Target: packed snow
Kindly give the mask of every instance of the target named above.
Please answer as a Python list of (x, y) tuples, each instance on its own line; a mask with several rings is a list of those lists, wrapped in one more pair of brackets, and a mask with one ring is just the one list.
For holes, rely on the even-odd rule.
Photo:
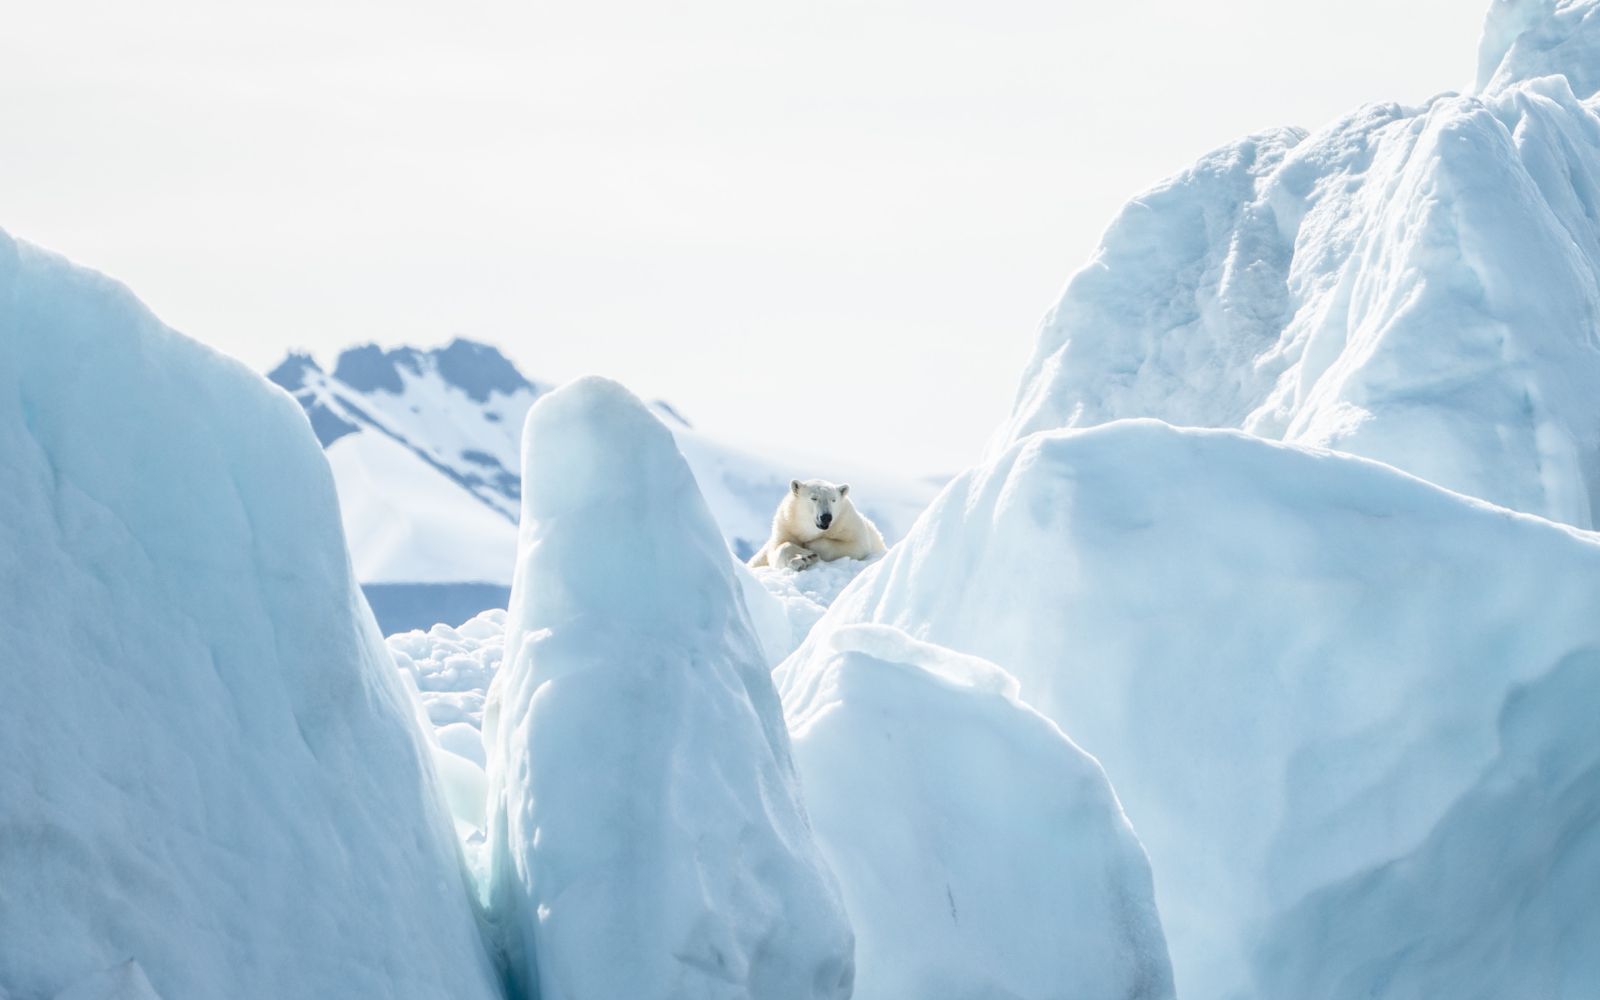
[(741, 568), (762, 588), (759, 592), (747, 595), (746, 599), (765, 647), (774, 652), (769, 661), (774, 667), (799, 646), (833, 601), (858, 574), (875, 560), (864, 561), (845, 558), (829, 562), (819, 562), (802, 571), (781, 568), (763, 567), (752, 569)]
[(1017, 682), (994, 664), (917, 641), (886, 625), (854, 625), (827, 632), (783, 670), (783, 699), (809, 809), (825, 856), (839, 877), (857, 942), (857, 1000), (963, 1000), (978, 997), (1042, 1000), (1068, 995), (1091, 1000), (1173, 997), (1172, 973), (1154, 901), (1149, 863), (1099, 765), (1046, 719), (1017, 699)]
[(480, 890), (486, 878), (485, 864), (487, 779), (482, 727), (486, 697), (502, 658), (506, 612), (492, 608), (455, 627), (438, 623), (426, 632), (412, 631), (389, 636), (386, 644), (408, 687), (415, 691), (423, 714), (418, 724), (428, 738), (440, 784), (475, 884)]
[[(502, 659), (506, 611), (492, 608), (455, 627), (439, 623), (426, 632), (414, 631), (389, 636), (386, 642), (397, 664), (412, 677), (432, 725), (441, 729), (462, 725), (481, 731), (485, 695)], [(481, 751), (470, 755), (478, 758), (481, 766)]]
[(1102, 763), (1152, 861), (1158, 902), (1181, 993), (1195, 998), (1592, 996), (1600, 982), (1592, 956), (1579, 955), (1600, 933), (1600, 912), (1588, 899), (1600, 853), (1591, 817), (1600, 813), (1600, 731), (1573, 718), (1593, 713), (1600, 642), (1600, 537), (1461, 497), (1366, 459), (1281, 445), (1238, 432), (1176, 429), (1154, 421), (1122, 421), (1083, 431), (1036, 433), (951, 484), (904, 542), (842, 594), (793, 662), (806, 663), (832, 628), (863, 622), (895, 626), (914, 637), (1003, 664), (1020, 680), (1020, 698), (1050, 717)]
[(1262, 436), (1369, 456), (1469, 495), (1586, 528), (1594, 525), (1600, 471), (1600, 237), (1595, 221), (1600, 187), (1600, 115), (1578, 99), (1595, 90), (1600, 17), (1596, 3), (1499, 1), (1491, 13), (1485, 59), (1499, 68), (1477, 96), (1441, 96), (1420, 107), (1369, 105), (1310, 135), (1286, 128), (1229, 144), (1131, 202), (1111, 225), (1095, 258), (1073, 278), (1044, 323), (1012, 415), (998, 436), (990, 457), (1032, 431), (1148, 416), (1183, 425), (1241, 428)]
[(673, 997), (767, 999), (850, 997), (854, 966), (852, 937), (834, 881), (811, 838), (777, 697), (725, 542), (669, 429), (619, 385), (591, 377), (544, 396), (530, 411), (525, 429), (522, 526), (503, 663), (484, 715), (489, 785), (488, 899), (514, 993), (546, 999)]
[(192, 997), (495, 997), (501, 994), (411, 707), (350, 571), (331, 474), (299, 408), (259, 376), (164, 327), (121, 286), (0, 233), (0, 581), (0, 642), (10, 666), (0, 720), (0, 991), (17, 998), (90, 995)]

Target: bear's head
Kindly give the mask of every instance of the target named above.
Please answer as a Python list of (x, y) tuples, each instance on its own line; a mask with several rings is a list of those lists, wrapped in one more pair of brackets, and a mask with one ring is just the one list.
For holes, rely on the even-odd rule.
[(794, 479), (790, 485), (790, 500), (796, 521), (803, 525), (808, 525), (824, 533), (837, 521), (841, 520), (844, 512), (850, 508), (848, 483), (837, 485), (821, 479), (804, 480)]

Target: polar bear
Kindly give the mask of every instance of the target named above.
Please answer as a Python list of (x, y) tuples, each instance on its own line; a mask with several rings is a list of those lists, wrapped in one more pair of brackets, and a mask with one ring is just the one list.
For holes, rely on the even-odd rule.
[(769, 539), (748, 562), (749, 567), (767, 566), (803, 570), (820, 561), (831, 561), (843, 558), (864, 559), (884, 552), (886, 547), (881, 534), (872, 522), (856, 510), (848, 496), (849, 484), (836, 485), (821, 479), (791, 480), (790, 489), (776, 511)]

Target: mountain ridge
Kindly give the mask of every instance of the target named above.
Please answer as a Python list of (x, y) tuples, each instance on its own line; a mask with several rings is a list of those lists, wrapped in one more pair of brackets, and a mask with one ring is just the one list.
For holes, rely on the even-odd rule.
[[(529, 378), (495, 346), (459, 337), (435, 348), (363, 344), (342, 350), (327, 369), (308, 351), (292, 351), (266, 374), (299, 403), (333, 467), (356, 573), (386, 633), (462, 621), (489, 607), (504, 607), (509, 593), (521, 499), (520, 436), (527, 409), (556, 386)], [(856, 465), (757, 455), (696, 428), (672, 404), (657, 400), (647, 406), (671, 431), (691, 465), (733, 554), (746, 559), (766, 538), (772, 512), (791, 478), (818, 475), (855, 483), (863, 507), (890, 539), (900, 537), (942, 484), (930, 479), (900, 479)]]

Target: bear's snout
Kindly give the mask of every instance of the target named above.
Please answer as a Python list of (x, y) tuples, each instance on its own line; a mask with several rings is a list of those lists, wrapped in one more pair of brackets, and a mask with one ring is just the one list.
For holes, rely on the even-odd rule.
[(825, 530), (830, 526), (833, 519), (832, 513), (822, 513), (818, 519), (818, 523), (821, 528)]

